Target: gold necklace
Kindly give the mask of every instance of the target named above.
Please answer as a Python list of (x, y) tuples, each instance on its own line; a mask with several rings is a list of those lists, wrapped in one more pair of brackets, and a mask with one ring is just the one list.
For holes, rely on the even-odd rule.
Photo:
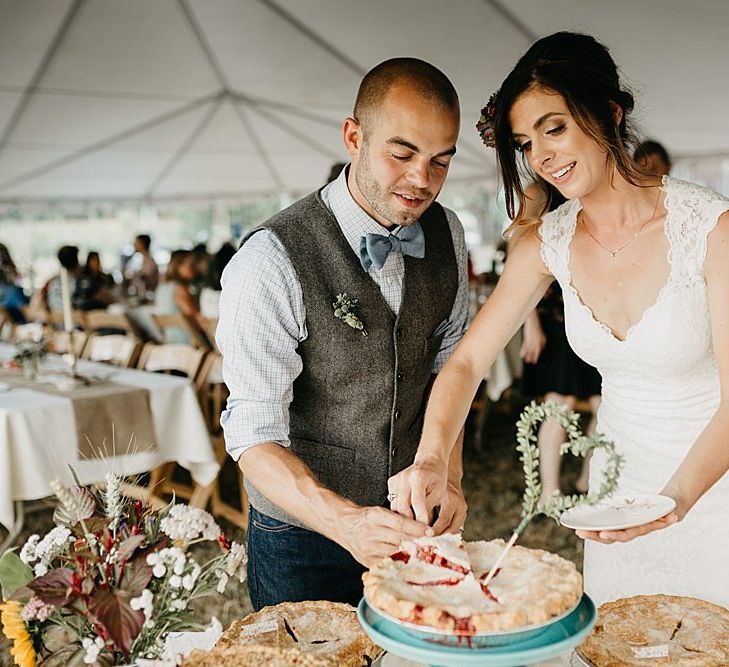
[(583, 209), (581, 210), (583, 226), (590, 237), (602, 248), (606, 251), (614, 258), (620, 252), (630, 245), (634, 241), (647, 225), (655, 219), (658, 203), (660, 199), (660, 188), (657, 194), (656, 201), (653, 212), (650, 218), (646, 220), (632, 236), (621, 246), (616, 249), (610, 249), (602, 243), (592, 234), (587, 226), (586, 216)]

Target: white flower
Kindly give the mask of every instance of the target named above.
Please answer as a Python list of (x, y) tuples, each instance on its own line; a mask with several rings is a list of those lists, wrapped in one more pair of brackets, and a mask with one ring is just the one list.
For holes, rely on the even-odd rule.
[(176, 589), (181, 587), (182, 585), (182, 579), (179, 575), (174, 575), (170, 577), (169, 583), (171, 587)]
[(162, 563), (157, 563), (153, 568), (153, 575), (158, 578), (162, 578), (166, 573), (166, 568), (164, 564)]
[(85, 664), (93, 664), (97, 662), (98, 656), (105, 645), (103, 640), (99, 637), (91, 638), (92, 637), (87, 637), (82, 640), (82, 645), (86, 652), (83, 660)]
[(248, 560), (247, 553), (245, 545), (233, 542), (225, 562), (225, 571), (230, 576), (237, 576), (241, 584), (246, 578), (246, 568)]
[(36, 551), (36, 547), (40, 539), (39, 534), (33, 534), (28, 539), (22, 548), (19, 557), (24, 563), (28, 564), (37, 559)]
[(39, 577), (43, 576), (48, 573), (48, 568), (46, 564), (42, 562), (38, 562), (34, 567), (34, 573), (35, 577)]
[(144, 625), (148, 627), (153, 625), (153, 608), (154, 594), (148, 589), (144, 589), (139, 597), (132, 598), (129, 602), (130, 606), (134, 611), (142, 610), (145, 617), (145, 621)]
[(62, 553), (68, 545), (71, 532), (67, 527), (55, 527), (38, 542), (35, 547), (35, 558), (47, 564), (55, 557)]
[(209, 513), (201, 509), (179, 504), (173, 506), (167, 516), (160, 521), (160, 529), (173, 540), (189, 543), (199, 538), (206, 540), (216, 540), (220, 534), (220, 528)]
[(218, 581), (217, 589), (218, 593), (222, 594), (225, 592), (229, 578), (228, 574), (223, 571), (218, 571), (219, 583)]

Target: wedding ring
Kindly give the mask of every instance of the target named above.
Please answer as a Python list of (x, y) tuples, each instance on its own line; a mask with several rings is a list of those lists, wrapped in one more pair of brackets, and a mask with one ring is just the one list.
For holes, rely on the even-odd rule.
[(394, 502), (397, 496), (393, 493), (389, 493), (387, 497), (387, 499), (390, 503)]

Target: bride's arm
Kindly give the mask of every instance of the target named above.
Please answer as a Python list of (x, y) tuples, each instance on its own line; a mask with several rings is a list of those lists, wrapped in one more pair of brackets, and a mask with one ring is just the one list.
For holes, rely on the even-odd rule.
[(398, 506), (412, 507), (418, 520), (427, 522), (431, 509), (439, 505), (446, 488), (448, 463), (452, 448), (465, 421), (477, 388), (498, 354), (506, 345), (538, 302), (553, 279), (540, 257), (540, 240), (535, 227), (531, 227), (510, 249), (504, 271), (496, 287), (449, 360), (438, 375), (429, 398), (421, 440), (413, 465), (389, 480), (389, 491), (398, 497)]
[(619, 531), (585, 532), (578, 531), (578, 535), (605, 543), (624, 542), (673, 524), (687, 513), (706, 491), (710, 489), (729, 469), (729, 211), (720, 216), (715, 229), (710, 232), (704, 270), (707, 285), (713, 349), (719, 371), (721, 394), (719, 407), (662, 491), (676, 501), (676, 511), (654, 522), (634, 528)]

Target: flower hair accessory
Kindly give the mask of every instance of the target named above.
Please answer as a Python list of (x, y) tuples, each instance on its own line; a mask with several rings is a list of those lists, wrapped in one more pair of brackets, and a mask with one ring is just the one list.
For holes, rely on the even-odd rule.
[(486, 105), (482, 108), (480, 118), (476, 125), (476, 128), (483, 142), (488, 148), (495, 148), (495, 128), (494, 124), (495, 114), (495, 102), (499, 91), (495, 91), (490, 97)]

